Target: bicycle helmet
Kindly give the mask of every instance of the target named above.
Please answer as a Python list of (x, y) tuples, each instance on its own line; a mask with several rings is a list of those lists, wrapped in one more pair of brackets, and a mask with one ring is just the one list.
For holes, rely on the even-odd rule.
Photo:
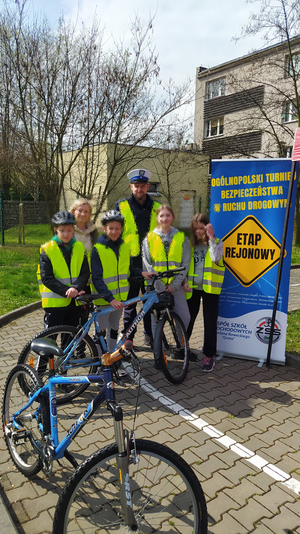
[(54, 226), (63, 225), (73, 224), (74, 226), (76, 223), (75, 216), (71, 213), (67, 211), (60, 211), (53, 215), (51, 221)]
[(103, 226), (106, 226), (107, 223), (114, 221), (120, 222), (123, 228), (124, 224), (124, 218), (122, 214), (119, 211), (115, 210), (109, 210), (103, 216), (101, 221)]

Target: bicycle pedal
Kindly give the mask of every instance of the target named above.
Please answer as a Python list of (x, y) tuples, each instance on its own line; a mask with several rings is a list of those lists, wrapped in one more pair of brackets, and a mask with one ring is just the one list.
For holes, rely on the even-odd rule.
[(131, 354), (130, 350), (125, 349), (124, 348), (122, 352), (123, 358), (125, 361), (128, 357), (129, 360), (131, 358)]
[(13, 442), (17, 445), (21, 445), (25, 444), (28, 436), (28, 433), (26, 429), (20, 429), (13, 432), (12, 431), (11, 435)]

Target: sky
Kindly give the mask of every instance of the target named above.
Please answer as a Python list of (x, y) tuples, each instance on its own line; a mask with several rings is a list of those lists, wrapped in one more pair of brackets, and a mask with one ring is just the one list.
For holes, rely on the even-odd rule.
[(28, 0), (28, 6), (32, 6), (37, 13), (46, 15), (52, 25), (56, 25), (60, 15), (63, 14), (66, 20), (83, 21), (85, 25), (90, 26), (96, 12), (101, 27), (105, 28), (105, 34), (106, 40), (122, 38), (126, 42), (130, 34), (130, 21), (135, 19), (137, 14), (142, 21), (148, 22), (150, 16), (154, 16), (154, 44), (159, 57), (158, 61), (161, 68), (161, 78), (167, 82), (171, 77), (178, 85), (188, 79), (195, 79), (196, 70), (198, 66), (212, 67), (244, 55), (254, 50), (266, 46), (259, 37), (251, 38), (234, 43), (232, 37), (240, 34), (242, 25), (248, 21), (248, 16), (255, 6), (249, 4), (244, 0), (90, 0)]

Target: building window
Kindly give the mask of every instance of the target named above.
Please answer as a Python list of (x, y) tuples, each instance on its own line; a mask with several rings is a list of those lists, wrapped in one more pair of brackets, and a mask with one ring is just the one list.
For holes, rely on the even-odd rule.
[(159, 196), (159, 183), (151, 183), (148, 190), (148, 194), (152, 195), (153, 196)]
[(225, 78), (221, 78), (206, 83), (206, 100), (208, 100), (216, 97), (225, 95), (226, 78), (224, 77)]
[(205, 138), (207, 138), (217, 136), (223, 134), (224, 128), (224, 117), (220, 117), (220, 118), (210, 120), (205, 122)]
[(282, 146), (281, 149), (281, 153), (280, 157), (285, 158), (290, 158), (292, 157), (292, 153), (293, 147), (291, 146)]
[(289, 55), (286, 59), (286, 76), (293, 76), (293, 72), (292, 63), (294, 68), (295, 74), (297, 77), (300, 73), (300, 52), (294, 54), (290, 57)]
[(295, 102), (289, 102), (291, 101), (284, 103), (284, 107), (282, 117), (284, 122), (287, 122), (296, 121), (298, 117), (297, 116), (297, 111), (296, 107)]

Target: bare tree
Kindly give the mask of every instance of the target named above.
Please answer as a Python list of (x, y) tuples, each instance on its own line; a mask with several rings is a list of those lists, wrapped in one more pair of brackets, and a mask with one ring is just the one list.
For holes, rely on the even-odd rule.
[[(137, 146), (142, 159), (141, 146), (147, 148), (161, 145), (165, 135), (166, 118), (191, 98), (191, 87), (189, 81), (177, 88), (173, 83), (163, 84), (159, 76), (159, 67), (152, 43), (153, 20), (143, 27), (137, 18), (132, 24), (132, 44), (128, 47), (116, 42), (112, 50), (107, 50), (102, 41), (103, 34), (96, 19), (91, 28), (81, 27), (80, 31), (70, 23), (61, 20), (54, 32), (45, 20), (40, 21), (27, 12), (27, 0), (17, 0), (13, 8), (6, 3), (6, 8), (0, 16), (0, 47), (8, 61), (14, 89), (10, 95), (0, 77), (0, 91), (5, 95), (16, 121), (14, 125), (10, 124), (10, 133), (17, 141), (14, 161), (15, 175), (23, 185), (29, 184), (42, 190), (48, 205), (48, 219), (58, 207), (66, 185), (78, 194), (96, 200), (96, 217), (107, 197), (114, 189), (127, 171)], [(110, 147), (105, 165), (106, 181), (99, 190), (99, 176), (104, 173), (100, 149), (105, 144)]]
[(201, 179), (201, 167), (208, 168), (208, 159), (202, 156), (199, 149), (196, 145), (189, 143), (189, 130), (193, 125), (187, 121), (183, 121), (179, 116), (177, 121), (168, 126), (168, 136), (164, 140), (159, 151), (155, 150), (152, 164), (159, 179), (159, 191), (162, 196), (166, 198), (169, 205), (173, 206), (184, 188), (186, 178), (190, 171), (199, 171), (199, 182)]
[[(95, 73), (92, 64), (88, 78), (89, 88), (88, 104), (84, 110), (80, 131), (81, 146), (86, 146), (86, 150), (79, 156), (78, 165), (70, 172), (71, 178), (70, 188), (82, 196), (93, 197), (96, 204), (95, 217), (100, 213), (107, 198), (115, 189), (124, 176), (132, 167), (133, 161), (136, 166), (145, 158), (156, 158), (168, 138), (170, 125), (176, 122), (175, 112), (185, 104), (190, 103), (193, 97), (193, 93), (189, 80), (177, 88), (171, 81), (167, 84), (163, 83), (159, 76), (159, 65), (152, 44), (153, 20), (149, 21), (144, 28), (137, 17), (132, 25), (132, 39), (129, 47), (125, 47), (122, 42), (116, 43), (115, 50), (108, 55), (101, 67), (101, 74)], [(90, 125), (94, 133), (91, 144), (86, 143), (86, 125)], [(99, 150), (104, 144), (108, 146), (104, 163)], [(107, 176), (101, 188), (97, 190), (100, 174)], [(100, 109), (101, 114), (95, 113)]]

